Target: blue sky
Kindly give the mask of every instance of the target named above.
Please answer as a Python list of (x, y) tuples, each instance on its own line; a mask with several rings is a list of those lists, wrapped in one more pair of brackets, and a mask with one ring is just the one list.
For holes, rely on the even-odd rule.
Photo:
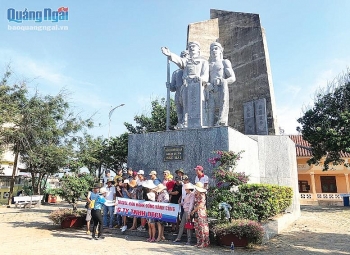
[[(124, 1), (15, 1), (3, 0), (0, 9), (0, 70), (2, 74), (9, 62), (17, 80), (26, 79), (32, 89), (36, 88), (43, 94), (55, 94), (63, 88), (71, 92), (68, 99), (83, 116), (87, 117), (95, 113), (95, 122), (102, 125), (90, 131), (93, 135), (107, 137), (109, 126), (108, 114), (111, 108), (123, 103), (126, 105), (115, 110), (112, 116), (111, 127), (111, 136), (119, 135), (126, 131), (123, 122), (133, 122), (133, 117), (138, 114), (149, 113), (151, 100), (166, 96), (166, 60), (159, 47), (166, 46), (177, 54), (186, 47), (187, 24), (210, 19), (210, 9), (218, 9), (239, 12), (258, 13), (266, 33), (277, 108), (277, 116), (279, 124), (286, 134), (295, 134), (296, 120), (301, 114), (303, 105), (308, 105), (312, 101), (315, 90), (325, 85), (348, 67), (350, 59), (350, 20), (348, 16), (350, 1), (344, 0), (325, 1), (319, 0), (300, 1), (250, 0), (245, 1), (225, 0), (209, 1), (205, 0), (149, 1), (144, 0)], [(20, 24), (7, 21), (7, 9), (42, 11), (45, 7), (56, 11), (60, 6), (69, 7), (69, 20), (56, 23), (48, 21), (37, 23), (33, 21), (24, 21)], [(9, 26), (20, 25), (56, 25), (61, 26), (68, 26), (68, 31), (17, 31), (9, 30)], [(176, 69), (176, 65), (171, 65), (172, 71)]]

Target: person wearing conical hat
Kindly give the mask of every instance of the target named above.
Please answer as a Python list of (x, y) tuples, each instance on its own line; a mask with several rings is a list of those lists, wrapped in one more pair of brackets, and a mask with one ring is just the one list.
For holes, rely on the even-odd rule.
[(194, 207), (192, 211), (191, 212), (191, 216), (194, 217), (194, 226), (196, 234), (197, 242), (196, 247), (201, 248), (208, 247), (210, 243), (209, 238), (209, 229), (206, 208), (206, 190), (202, 182), (198, 182), (195, 184), (194, 201)]

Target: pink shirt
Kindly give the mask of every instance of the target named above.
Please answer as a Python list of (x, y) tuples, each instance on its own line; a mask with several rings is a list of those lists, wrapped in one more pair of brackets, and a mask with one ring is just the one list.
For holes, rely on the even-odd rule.
[(187, 193), (184, 199), (183, 206), (184, 211), (189, 212), (193, 209), (194, 203), (194, 193), (192, 192), (188, 194)]

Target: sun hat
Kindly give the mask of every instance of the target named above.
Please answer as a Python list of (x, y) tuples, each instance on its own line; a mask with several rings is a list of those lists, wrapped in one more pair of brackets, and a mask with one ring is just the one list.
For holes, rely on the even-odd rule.
[(153, 189), (157, 187), (153, 182), (152, 180), (147, 180), (143, 182), (142, 181), (142, 186), (146, 188)]
[(149, 175), (157, 175), (157, 172), (153, 170), (153, 171), (150, 172)]
[(144, 175), (144, 170), (140, 170), (136, 173), (139, 175)]
[(188, 184), (184, 184), (184, 189), (191, 189), (189, 190), (193, 189), (191, 190), (195, 189), (194, 185), (190, 183), (186, 183)]
[(185, 174), (183, 169), (179, 168), (181, 169), (176, 170), (175, 172), (176, 174), (180, 173)]
[(154, 192), (150, 192), (148, 193), (147, 194), (147, 198), (151, 201), (155, 201), (156, 195)]
[(130, 183), (128, 179), (126, 179), (122, 182), (125, 183), (129, 184)]
[(98, 193), (103, 194), (107, 192), (106, 188), (102, 187), (101, 189), (100, 187), (100, 192)]
[(164, 190), (165, 189), (167, 189), (167, 187), (161, 183), (157, 186), (155, 187), (157, 188), (154, 188), (155, 193), (156, 192), (160, 192)]
[(194, 170), (198, 170), (203, 171), (204, 170), (202, 166), (198, 165), (194, 168)]
[(112, 186), (113, 184), (114, 186), (115, 182), (112, 177), (108, 178), (106, 181), (106, 183), (111, 182)]
[(100, 187), (101, 189), (100, 184), (94, 184), (93, 189), (100, 189)]
[(183, 176), (182, 177), (183, 180), (188, 180), (190, 178), (186, 175), (185, 175)]
[(194, 187), (196, 190), (202, 193), (208, 191), (204, 188), (204, 184), (201, 182), (197, 182)]
[(164, 170), (163, 173), (171, 174), (170, 173), (170, 171), (168, 170)]

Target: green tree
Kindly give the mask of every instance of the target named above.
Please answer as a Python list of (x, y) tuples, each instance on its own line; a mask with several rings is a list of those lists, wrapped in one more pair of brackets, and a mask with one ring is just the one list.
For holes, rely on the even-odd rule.
[(67, 175), (62, 178), (61, 182), (61, 186), (59, 189), (55, 190), (55, 194), (60, 196), (61, 197), (66, 201), (73, 206), (73, 211), (77, 210), (77, 203), (78, 199), (83, 197), (86, 192), (93, 186), (94, 182), (94, 176), (92, 176), (88, 174), (82, 174), (80, 175)]
[(78, 148), (76, 154), (77, 161), (71, 163), (80, 164), (80, 167), (86, 167), (91, 175), (95, 176), (98, 180), (101, 175), (101, 171), (103, 163), (104, 152), (106, 145), (105, 139), (101, 137), (94, 138), (94, 137), (86, 133), (80, 138), (78, 144)]
[(113, 137), (108, 140), (107, 139), (107, 144), (104, 148), (103, 152), (104, 158), (103, 156), (104, 162), (103, 162), (104, 167), (111, 170), (115, 172), (119, 168), (123, 168), (123, 166), (127, 163), (128, 145), (128, 133), (125, 133), (121, 135), (116, 137)]
[(304, 115), (297, 120), (301, 125), (301, 127), (297, 127), (297, 131), (302, 132), (303, 139), (309, 142), (311, 147), (310, 149), (313, 156), (308, 162), (310, 164), (319, 164), (322, 158), (325, 157), (324, 164), (324, 170), (328, 170), (330, 162), (334, 165), (342, 164), (345, 162), (341, 157), (341, 152), (350, 152), (350, 79), (350, 72), (348, 71), (328, 85), (328, 92), (317, 93), (313, 107), (304, 112)]
[[(84, 120), (80, 117), (71, 112), (69, 103), (64, 99), (68, 96), (63, 91), (55, 96), (42, 96), (37, 92), (31, 97), (26, 89), (25, 83), (19, 86), (15, 85), (9, 86), (6, 78), (1, 85), (1, 90), (7, 92), (1, 94), (5, 99), (12, 98), (16, 99), (11, 103), (12, 115), (5, 120), (10, 125), (2, 125), (0, 129), (0, 144), (5, 145), (14, 152), (15, 157), (10, 187), (10, 194), (8, 202), (10, 203), (12, 195), (16, 170), (19, 157), (20, 156), (27, 167), (27, 171), (31, 173), (32, 177), (33, 191), (40, 194), (42, 179), (46, 174), (56, 172), (67, 163), (65, 159), (71, 156), (73, 146), (76, 141), (76, 135), (84, 126), (91, 127), (92, 123), (91, 119)], [(6, 110), (2, 108), (2, 112)]]
[[(164, 98), (160, 100), (155, 100), (150, 103), (152, 108), (151, 113), (151, 117), (144, 114), (135, 116), (134, 121), (136, 122), (136, 126), (126, 122), (124, 124), (129, 132), (135, 134), (145, 133), (149, 132), (166, 131), (166, 102)], [(170, 106), (170, 126), (176, 126), (177, 122), (177, 118), (176, 109), (175, 105), (174, 100), (171, 99)]]

